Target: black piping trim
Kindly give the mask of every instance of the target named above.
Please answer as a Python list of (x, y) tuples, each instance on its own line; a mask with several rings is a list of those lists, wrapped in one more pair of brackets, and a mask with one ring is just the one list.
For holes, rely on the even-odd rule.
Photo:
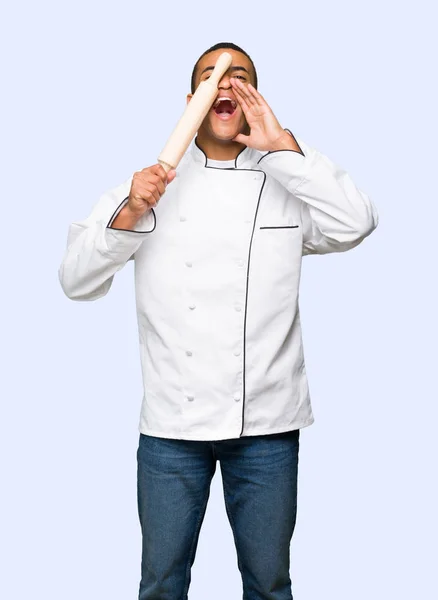
[[(289, 128), (284, 128), (286, 132), (287, 131), (290, 134), (297, 145), (300, 149), (302, 153), (302, 150), (297, 141), (291, 130), (287, 129)], [(304, 153), (303, 154), (304, 156)]]
[(244, 325), (243, 361), (243, 388), (242, 411), (242, 427), (239, 436), (241, 438), (244, 427), (244, 414), (246, 390), (246, 335), (247, 313), (249, 282), (249, 276), (251, 253), (252, 246), (255, 228), (260, 201), (266, 180), (266, 173), (257, 169), (234, 169), (239, 170), (258, 171), (263, 173), (263, 182), (260, 190), (255, 213), (253, 227), (250, 240), (248, 254), (247, 268), (246, 285), (245, 302)]
[(123, 204), (129, 197), (129, 195), (128, 194), (117, 207), (110, 218), (107, 225), (106, 224), (106, 228), (112, 229), (118, 231), (125, 231), (138, 234), (151, 233), (155, 230), (156, 226), (156, 216), (155, 212), (151, 206), (150, 209), (152, 212), (154, 219), (154, 225), (152, 230), (148, 231), (137, 231), (128, 229), (116, 228), (109, 225), (120, 208)]
[(205, 158), (205, 162), (204, 167), (207, 167), (207, 163), (208, 159), (206, 154), (203, 150), (199, 145), (197, 141), (197, 136), (194, 141), (195, 144), (202, 153), (204, 154)]
[(260, 229), (274, 229), (291, 228), (296, 228), (300, 226), (298, 225), (290, 225), (286, 226), (261, 226)]
[(207, 165), (207, 156), (206, 154), (199, 145), (197, 141), (197, 136), (194, 141), (195, 144), (198, 148), (204, 155), (205, 158), (205, 162), (204, 167), (208, 166)]
[(278, 150), (270, 151), (264, 155), (258, 160), (257, 164), (259, 164), (266, 156), (271, 155), (275, 153), (284, 152), (291, 152), (299, 154), (303, 156), (305, 156), (302, 152), (294, 151), (296, 150), (286, 149), (280, 149)]
[(238, 158), (243, 151), (246, 150), (247, 147), (245, 146), (238, 154), (235, 159), (235, 168), (237, 168), (238, 167), (237, 162)]
[(237, 169), (238, 167), (237, 162), (238, 158), (248, 147), (246, 146), (239, 152), (235, 159), (235, 164), (234, 168), (232, 167), (227, 167), (223, 168), (219, 167), (213, 167), (208, 165), (208, 158), (206, 154), (202, 148), (198, 145), (197, 138), (195, 138), (194, 142), (200, 151), (204, 154), (205, 158), (205, 162), (204, 167), (208, 168), (224, 170), (230, 170)]
[(253, 227), (250, 240), (248, 254), (245, 298), (244, 325), (243, 356), (243, 377), (242, 420), (242, 427), (239, 437), (241, 437), (244, 427), (244, 413), (246, 389), (246, 335), (247, 315), (249, 280), (249, 276), (251, 252), (257, 217), (261, 198), (266, 180), (266, 174), (263, 170), (259, 169), (241, 168), (237, 167), (237, 158), (247, 147), (243, 148), (242, 150), (236, 158), (235, 162), (236, 168), (228, 167), (224, 168), (218, 167), (208, 166), (207, 162), (208, 162), (207, 156), (200, 146), (199, 146), (195, 137), (195, 144), (205, 156), (205, 162), (204, 167), (209, 169), (235, 172), (240, 171), (259, 172), (263, 174), (263, 182), (260, 189), (253, 223)]

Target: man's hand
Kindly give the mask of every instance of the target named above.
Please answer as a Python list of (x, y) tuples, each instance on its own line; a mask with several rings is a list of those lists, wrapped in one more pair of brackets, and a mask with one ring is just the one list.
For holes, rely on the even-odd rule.
[(130, 212), (139, 219), (148, 209), (156, 206), (165, 191), (166, 186), (176, 177), (176, 171), (172, 169), (168, 174), (160, 164), (156, 164), (134, 173), (131, 185), (127, 206)]
[(231, 85), (236, 98), (242, 109), (250, 129), (250, 135), (238, 134), (232, 141), (244, 144), (257, 150), (264, 151), (271, 151), (285, 149), (293, 150), (302, 153), (301, 149), (296, 143), (293, 137), (284, 129), (281, 126), (270, 107), (260, 93), (250, 84), (245, 84), (241, 81), (235, 78), (230, 78)]
[(134, 173), (131, 186), (128, 202), (121, 210), (113, 222), (110, 228), (132, 230), (138, 221), (151, 207), (155, 207), (165, 191), (165, 186), (175, 178), (177, 172), (172, 169), (167, 175), (161, 164), (157, 164)]

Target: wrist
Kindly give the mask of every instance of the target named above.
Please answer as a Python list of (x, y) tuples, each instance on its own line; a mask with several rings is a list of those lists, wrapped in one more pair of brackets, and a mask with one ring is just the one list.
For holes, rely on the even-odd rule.
[(127, 203), (120, 211), (119, 213), (112, 223), (111, 228), (122, 229), (132, 229), (136, 225), (138, 221), (143, 215), (132, 212), (132, 210)]
[(301, 151), (297, 145), (294, 141), (293, 137), (292, 137), (287, 130), (283, 130), (281, 134), (272, 142), (271, 146), (270, 151), (274, 151), (283, 150), (287, 149)]

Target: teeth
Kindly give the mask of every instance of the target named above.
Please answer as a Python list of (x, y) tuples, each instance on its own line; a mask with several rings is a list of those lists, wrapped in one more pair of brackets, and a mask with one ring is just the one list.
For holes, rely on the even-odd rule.
[(233, 108), (235, 109), (237, 106), (237, 105), (236, 101), (231, 98), (227, 97), (221, 97), (217, 99), (213, 106), (214, 108), (218, 108), (217, 107), (221, 101), (227, 100), (231, 102)]

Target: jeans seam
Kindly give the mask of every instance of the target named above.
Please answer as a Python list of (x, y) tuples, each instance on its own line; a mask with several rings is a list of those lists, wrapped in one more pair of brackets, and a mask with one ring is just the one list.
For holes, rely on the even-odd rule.
[(243, 575), (242, 571), (243, 567), (240, 558), (241, 554), (240, 552), (238, 540), (237, 531), (235, 527), (234, 518), (231, 510), (229, 505), (227, 501), (227, 494), (229, 493), (229, 489), (226, 484), (224, 476), (222, 476), (223, 482), (224, 492), (224, 497), (226, 509), (230, 522), (233, 533), (234, 540), (236, 548), (238, 566), (241, 573)]
[(188, 591), (189, 583), (189, 576), (195, 545), (197, 541), (199, 534), (201, 524), (205, 513), (208, 500), (209, 493), (209, 489), (208, 487), (204, 497), (203, 507), (200, 512), (196, 526), (195, 531), (193, 538), (191, 548), (188, 557), (186, 568), (185, 580), (182, 600), (186, 600)]

